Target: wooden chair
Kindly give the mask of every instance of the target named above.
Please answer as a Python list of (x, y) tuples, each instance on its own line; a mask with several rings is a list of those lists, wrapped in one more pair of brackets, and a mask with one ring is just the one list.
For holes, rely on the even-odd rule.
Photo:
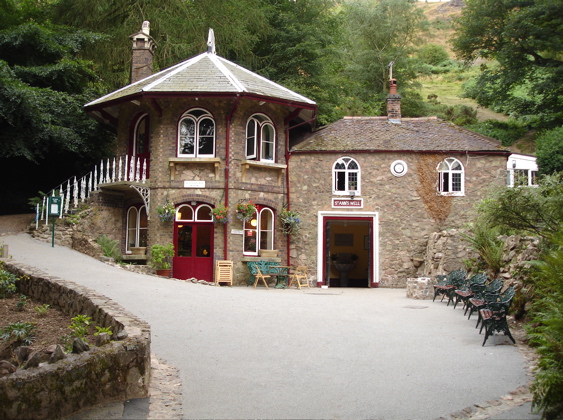
[(232, 288), (233, 280), (233, 262), (229, 260), (216, 260), (215, 275), (215, 285), (218, 286), (222, 283), (229, 283)]
[(256, 288), (256, 286), (260, 280), (262, 281), (267, 289), (269, 288), (266, 279), (270, 279), (272, 277), (269, 275), (263, 274), (260, 267), (257, 264), (255, 267), (256, 272), (254, 276), (255, 276), (255, 279), (253, 287)]
[(310, 288), (310, 287), (307, 274), (308, 268), (307, 266), (298, 266), (290, 277), (288, 288), (290, 288), (293, 283), (295, 282), (297, 286), (298, 289), (301, 289), (302, 285), (304, 287)]

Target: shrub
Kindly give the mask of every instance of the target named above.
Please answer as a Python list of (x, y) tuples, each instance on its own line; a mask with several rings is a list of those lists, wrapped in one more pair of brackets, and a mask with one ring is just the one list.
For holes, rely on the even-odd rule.
[(470, 230), (471, 234), (460, 233), (461, 237), (469, 243), (471, 248), (476, 251), (484, 262), (486, 266), (492, 273), (492, 277), (496, 277), (502, 267), (503, 261), (503, 255), (504, 245), (503, 241), (498, 238), (499, 234), (498, 229), (488, 226), (481, 221), (477, 221), (471, 225)]
[(34, 339), (32, 335), (35, 326), (33, 323), (25, 322), (16, 322), (2, 328), (0, 332), (0, 339), (7, 341), (9, 343), (19, 345), (31, 345)]
[(100, 235), (96, 240), (96, 244), (97, 243), (101, 246), (104, 256), (109, 257), (115, 259), (115, 261), (120, 262), (122, 259), (121, 250), (119, 245), (117, 241), (110, 238), (104, 235)]
[(5, 270), (0, 266), (0, 298), (6, 298), (16, 293), (17, 289), (16, 285), (18, 278), (16, 275)]
[(536, 141), (536, 147), (537, 161), (540, 173), (545, 174), (551, 174), (563, 171), (563, 126), (552, 130), (546, 131), (539, 136)]
[(88, 333), (89, 327), (91, 321), (91, 317), (84, 315), (78, 315), (72, 318), (72, 322), (68, 328), (72, 330), (72, 334), (74, 337), (81, 338), (85, 337)]
[(503, 121), (493, 120), (490, 119), (480, 123), (475, 123), (468, 127), (471, 130), (484, 135), (497, 139), (505, 146), (509, 146), (521, 138), (526, 133), (527, 129), (522, 122), (514, 120)]

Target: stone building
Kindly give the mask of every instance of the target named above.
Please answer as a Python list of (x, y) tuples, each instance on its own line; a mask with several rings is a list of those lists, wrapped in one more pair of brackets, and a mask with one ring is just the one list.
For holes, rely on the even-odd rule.
[[(306, 265), (318, 285), (369, 287), (403, 287), (406, 279), (415, 275), (421, 264), (429, 234), (451, 227), (459, 227), (470, 220), (473, 203), (484, 197), (489, 186), (505, 184), (510, 153), (494, 140), (435, 118), (402, 119), (395, 80), (391, 80), (387, 117), (348, 117), (315, 131), (316, 103), (216, 55), (211, 34), (207, 51), (153, 75), (151, 69), (154, 46), (147, 21), (139, 33), (133, 36), (132, 83), (84, 106), (87, 113), (113, 127), (117, 133), (116, 158), (95, 174), (93, 202), (122, 243), (123, 253), (129, 256), (134, 249), (158, 243), (174, 242), (173, 277), (212, 280), (215, 260), (233, 260), (238, 284), (244, 284), (250, 275), (245, 262), (262, 259), (263, 250), (280, 250), (276, 260), (287, 266)], [(285, 208), (300, 213), (300, 233), (287, 235), (280, 228), (280, 216)], [(252, 203), (257, 211), (244, 221), (236, 217), (235, 206)], [(227, 219), (214, 218), (212, 212), (227, 206)], [(165, 221), (167, 203), (173, 220)]]

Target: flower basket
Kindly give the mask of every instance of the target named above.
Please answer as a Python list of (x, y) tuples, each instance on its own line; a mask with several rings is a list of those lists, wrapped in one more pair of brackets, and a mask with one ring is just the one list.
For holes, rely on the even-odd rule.
[(245, 203), (241, 202), (237, 204), (236, 209), (236, 217), (240, 220), (245, 222), (251, 220), (254, 215), (256, 212), (256, 208), (254, 204), (250, 201), (251, 202)]
[(169, 201), (167, 201), (163, 206), (159, 206), (156, 210), (158, 215), (159, 220), (164, 223), (165, 222), (169, 222), (173, 221), (175, 216), (176, 210), (174, 204)]
[(299, 232), (300, 226), (300, 217), (299, 213), (288, 210), (284, 208), (280, 213), (279, 219), (281, 227), (281, 231), (286, 234), (295, 234)]
[(230, 221), (229, 219), (228, 208), (222, 204), (218, 204), (211, 212), (212, 216), (214, 222), (219, 224), (220, 223), (225, 224)]

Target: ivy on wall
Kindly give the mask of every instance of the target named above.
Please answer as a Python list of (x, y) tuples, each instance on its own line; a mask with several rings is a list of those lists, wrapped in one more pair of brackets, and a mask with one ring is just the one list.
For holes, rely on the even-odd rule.
[(429, 215), (440, 225), (444, 223), (450, 214), (453, 200), (453, 197), (439, 195), (437, 191), (438, 175), (436, 171), (436, 167), (445, 157), (440, 154), (422, 154), (418, 156), (417, 167), (417, 172), (419, 183), (417, 187), (417, 191), (421, 199), (424, 204)]

